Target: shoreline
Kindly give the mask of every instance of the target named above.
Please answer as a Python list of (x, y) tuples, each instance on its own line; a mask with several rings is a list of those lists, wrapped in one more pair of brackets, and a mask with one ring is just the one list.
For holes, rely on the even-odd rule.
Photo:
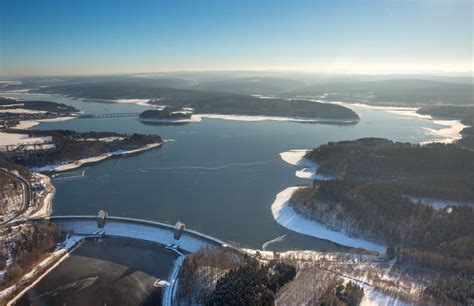
[[(433, 140), (418, 142), (422, 145), (438, 142), (448, 144), (460, 139), (463, 137), (461, 131), (468, 126), (464, 125), (461, 120), (455, 119), (437, 119), (430, 115), (423, 115), (416, 112), (422, 107), (389, 106), (380, 106), (361, 103), (353, 103), (337, 101), (333, 102), (325, 102), (335, 104), (350, 108), (354, 111), (356, 111), (350, 107), (357, 107), (375, 110), (379, 110), (402, 116), (411, 117), (430, 121), (435, 124), (445, 126), (439, 129), (427, 128), (423, 128), (427, 134), (433, 136)], [(318, 100), (313, 101), (322, 102)]]
[(294, 192), (303, 187), (288, 187), (277, 194), (275, 200), (271, 206), (273, 216), (276, 222), (287, 229), (306, 235), (321, 239), (328, 240), (344, 246), (355, 248), (362, 248), (368, 250), (377, 252), (381, 254), (385, 253), (387, 247), (382, 245), (358, 238), (351, 237), (343, 232), (332, 230), (327, 227), (323, 224), (307, 218), (295, 210), (289, 205), (289, 201), (293, 193)]
[(61, 164), (51, 164), (39, 167), (35, 167), (29, 168), (33, 171), (40, 172), (61, 172), (76, 169), (81, 167), (86, 164), (95, 163), (109, 158), (115, 156), (125, 156), (159, 147), (162, 145), (162, 142), (156, 143), (147, 144), (143, 146), (136, 149), (124, 151), (116, 151), (112, 152), (104, 153), (98, 156), (86, 158), (65, 163)]
[(41, 206), (35, 208), (31, 214), (26, 218), (43, 218), (48, 217), (52, 214), (53, 202), (56, 191), (56, 189), (52, 183), (52, 181), (50, 177), (46, 175), (36, 172), (34, 172), (34, 175), (38, 176), (43, 183), (42, 183), (45, 187), (46, 195), (42, 196)]
[[(331, 229), (322, 223), (310, 219), (295, 210), (288, 204), (293, 192), (303, 187), (287, 187), (276, 195), (275, 199), (271, 206), (272, 213), (273, 217), (277, 223), (286, 228), (295, 232), (321, 239), (328, 240), (347, 247), (361, 248), (385, 254), (386, 246), (371, 242), (363, 239), (352, 237), (341, 231), (336, 231)], [(329, 180), (332, 178), (318, 174), (317, 171), (318, 164), (303, 157), (311, 150), (304, 149), (292, 150), (280, 153), (281, 159), (289, 164), (303, 168), (295, 171), (295, 176), (305, 179)]]

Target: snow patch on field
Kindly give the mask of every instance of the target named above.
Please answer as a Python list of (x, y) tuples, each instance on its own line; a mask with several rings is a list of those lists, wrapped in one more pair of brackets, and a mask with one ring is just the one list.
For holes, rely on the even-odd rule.
[(385, 246), (374, 243), (361, 239), (351, 237), (344, 233), (332, 230), (320, 223), (309, 219), (298, 213), (289, 205), (289, 201), (293, 193), (301, 187), (289, 187), (277, 194), (274, 202), (271, 207), (272, 213), (275, 220), (282, 226), (296, 232), (322, 239), (326, 239), (348, 247), (361, 248), (382, 253), (384, 253), (386, 248)]
[(142, 106), (149, 106), (151, 105), (147, 103), (151, 100), (149, 99), (114, 99), (116, 100), (111, 100), (112, 102), (119, 103), (125, 103), (134, 104)]
[(78, 117), (71, 116), (67, 116), (69, 117), (61, 117), (44, 119), (34, 120), (30, 120), (20, 121), (20, 123), (16, 126), (14, 127), (17, 129), (28, 129), (41, 123), (56, 122), (60, 122), (70, 120), (77, 118)]
[[(39, 148), (45, 149), (49, 148), (53, 148), (56, 146), (52, 143), (52, 136), (42, 137), (30, 137), (26, 134), (4, 133), (0, 133), (0, 142), (1, 146), (15, 146), (37, 144)], [(34, 149), (34, 146), (28, 146), (24, 149)]]
[(364, 296), (360, 304), (362, 306), (377, 306), (381, 305), (394, 306), (406, 306), (410, 305), (396, 298), (387, 295), (381, 292), (374, 288), (370, 288), (365, 290), (364, 291)]

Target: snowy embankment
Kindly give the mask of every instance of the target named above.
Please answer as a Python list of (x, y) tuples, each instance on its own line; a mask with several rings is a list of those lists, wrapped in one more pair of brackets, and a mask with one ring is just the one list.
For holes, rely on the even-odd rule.
[(27, 291), (34, 286), (46, 275), (68, 257), (68, 253), (81, 242), (84, 237), (72, 235), (61, 244), (51, 253), (39, 263), (29, 272), (21, 277), (21, 279), (16, 283), (0, 292), (0, 300), (7, 300), (12, 297), (13, 294), (25, 286), (27, 286), (11, 300), (9, 301), (7, 305), (14, 305), (17, 300)]
[[(289, 205), (289, 201), (293, 193), (301, 187), (289, 187), (277, 194), (274, 202), (271, 207), (274, 219), (282, 226), (293, 231), (318, 238), (328, 240), (348, 247), (361, 248), (381, 253), (385, 252), (386, 247), (382, 245), (370, 242), (362, 239), (351, 237), (345, 233), (329, 229), (323, 224), (310, 219), (295, 210)], [(317, 164), (312, 161), (305, 158), (305, 156), (309, 150), (293, 150), (281, 153), (280, 156), (286, 163), (304, 168), (296, 171), (295, 175), (300, 178), (326, 180), (331, 179), (317, 173)]]
[(329, 180), (330, 178), (317, 173), (317, 169), (318, 165), (314, 162), (310, 160), (305, 158), (305, 155), (311, 150), (291, 150), (286, 152), (280, 153), (281, 159), (288, 163), (292, 165), (298, 166), (303, 168), (296, 171), (295, 174), (298, 178), (325, 180)]
[(293, 193), (301, 187), (289, 187), (279, 193), (278, 193), (271, 208), (274, 219), (282, 226), (296, 232), (322, 239), (326, 239), (345, 246), (357, 248), (361, 248), (381, 253), (385, 252), (386, 248), (385, 246), (367, 241), (362, 239), (352, 237), (342, 232), (332, 230), (320, 223), (307, 218), (301, 214), (297, 212), (289, 205), (289, 201)]
[(144, 151), (161, 146), (163, 143), (152, 143), (133, 150), (122, 151), (122, 150), (102, 154), (98, 156), (77, 160), (62, 164), (53, 164), (47, 165), (40, 167), (35, 167), (30, 170), (41, 172), (59, 172), (66, 171), (78, 168), (86, 164), (98, 162), (106, 159), (113, 156), (123, 156), (132, 154)]

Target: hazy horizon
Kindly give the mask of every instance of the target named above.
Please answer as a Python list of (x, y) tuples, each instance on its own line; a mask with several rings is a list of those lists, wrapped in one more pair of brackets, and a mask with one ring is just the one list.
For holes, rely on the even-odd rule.
[(338, 1), (266, 1), (216, 1), (212, 0), (194, 1), (127, 1), (55, 1), (9, 1), (0, 2), (0, 76), (88, 75), (220, 71), (266, 71), (335, 74), (473, 74), (472, 2), (464, 0), (448, 1), (364, 1), (360, 2)]

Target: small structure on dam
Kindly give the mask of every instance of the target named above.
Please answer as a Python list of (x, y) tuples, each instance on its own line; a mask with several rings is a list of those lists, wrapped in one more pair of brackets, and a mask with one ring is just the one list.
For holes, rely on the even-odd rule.
[(175, 240), (179, 240), (181, 236), (183, 231), (185, 228), (185, 224), (179, 221), (177, 221), (174, 227), (174, 238)]
[(100, 210), (97, 217), (97, 227), (101, 229), (104, 228), (106, 221), (106, 220), (108, 217), (108, 213), (102, 210)]

